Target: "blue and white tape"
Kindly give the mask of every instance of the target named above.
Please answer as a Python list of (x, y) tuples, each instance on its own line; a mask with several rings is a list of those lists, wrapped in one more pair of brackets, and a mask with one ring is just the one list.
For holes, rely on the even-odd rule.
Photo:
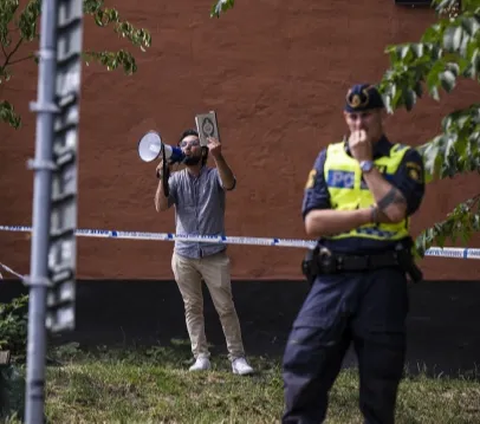
[[(2, 263), (0, 263), (0, 267), (4, 269), (4, 270), (21, 279), (25, 278), (20, 274), (15, 271), (6, 265)], [(3, 276), (0, 272), (0, 279), (3, 279)]]
[[(170, 241), (181, 240), (193, 242), (236, 244), (239, 245), (259, 245), (268, 246), (291, 247), (308, 249), (312, 249), (317, 243), (313, 240), (250, 237), (230, 236), (204, 236), (178, 235), (171, 233), (162, 233), (146, 232), (92, 229), (77, 229), (75, 235), (83, 237), (110, 238), (122, 239), (145, 240)], [(467, 259), (480, 259), (480, 248), (461, 248), (447, 247), (443, 248), (437, 247), (432, 247), (425, 252), (425, 256)], [(0, 226), (0, 231), (15, 232), (31, 232), (33, 228), (26, 226)]]

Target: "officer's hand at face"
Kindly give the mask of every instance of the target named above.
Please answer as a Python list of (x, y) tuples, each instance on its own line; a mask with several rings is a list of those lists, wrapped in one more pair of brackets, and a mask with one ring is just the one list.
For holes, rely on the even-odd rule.
[(348, 140), (351, 153), (354, 158), (359, 162), (364, 161), (371, 161), (373, 156), (372, 153), (372, 143), (370, 138), (365, 130), (361, 129), (350, 132), (349, 140)]

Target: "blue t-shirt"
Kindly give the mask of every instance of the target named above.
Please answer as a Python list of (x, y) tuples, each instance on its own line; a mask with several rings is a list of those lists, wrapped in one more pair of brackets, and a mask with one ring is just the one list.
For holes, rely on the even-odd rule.
[[(424, 197), (425, 185), (423, 178), (424, 168), (423, 160), (419, 152), (412, 147), (405, 154), (399, 167), (394, 175), (388, 178), (389, 183), (401, 191), (407, 201), (407, 216), (411, 215), (417, 211)], [(326, 159), (327, 149), (323, 149), (319, 154), (314, 163), (315, 174), (313, 185), (305, 190), (302, 206), (302, 212), (303, 220), (309, 211), (316, 209), (331, 209), (329, 190), (324, 178), (324, 164)], [(320, 244), (336, 252), (359, 254), (388, 249), (394, 246), (398, 241), (376, 240), (358, 237), (353, 237), (339, 240), (319, 239)], [(374, 159), (384, 156), (388, 156), (393, 144), (384, 136), (375, 144), (373, 152)], [(350, 155), (348, 143), (345, 143), (346, 152)], [(410, 173), (413, 166), (417, 172), (414, 174)]]

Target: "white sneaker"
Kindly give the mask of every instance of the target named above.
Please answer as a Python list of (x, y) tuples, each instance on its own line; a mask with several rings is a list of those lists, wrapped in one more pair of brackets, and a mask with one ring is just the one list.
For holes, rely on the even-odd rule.
[(253, 368), (249, 365), (245, 359), (246, 358), (238, 358), (233, 361), (232, 362), (232, 371), (234, 374), (245, 375), (251, 374), (254, 372)]
[(207, 370), (211, 368), (211, 364), (209, 359), (208, 358), (208, 357), (201, 356), (196, 359), (196, 360), (194, 364), (189, 368), (189, 371), (202, 371)]

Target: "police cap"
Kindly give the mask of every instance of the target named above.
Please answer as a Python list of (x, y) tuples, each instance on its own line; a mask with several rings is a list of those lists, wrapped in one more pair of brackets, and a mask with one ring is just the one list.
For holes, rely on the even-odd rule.
[(356, 84), (349, 89), (346, 96), (345, 111), (351, 113), (364, 111), (377, 108), (383, 108), (384, 104), (381, 95), (375, 86), (370, 84)]

